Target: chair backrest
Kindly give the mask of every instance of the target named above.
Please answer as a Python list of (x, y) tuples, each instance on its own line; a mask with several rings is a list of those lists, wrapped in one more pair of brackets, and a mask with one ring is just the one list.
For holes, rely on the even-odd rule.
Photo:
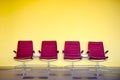
[(92, 57), (105, 57), (104, 50), (103, 42), (88, 42), (88, 51), (89, 51), (88, 55)]
[(67, 56), (72, 58), (73, 57), (81, 57), (81, 53), (80, 50), (81, 52), (80, 48), (81, 50), (80, 46), (80, 42), (78, 41), (65, 41), (64, 50), (64, 57), (68, 57)]
[(42, 41), (41, 52), (41, 56), (39, 57), (49, 59), (57, 58), (57, 52), (58, 54), (57, 47), (57, 42), (55, 41)]
[(17, 53), (16, 57), (22, 57), (20, 58), (24, 57), (22, 58), (27, 57), (32, 57), (33, 55), (33, 42), (31, 41), (18, 41), (17, 49)]

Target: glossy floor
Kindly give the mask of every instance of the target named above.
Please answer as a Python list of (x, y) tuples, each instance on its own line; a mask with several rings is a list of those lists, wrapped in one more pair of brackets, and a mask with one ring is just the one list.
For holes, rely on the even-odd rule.
[(20, 73), (22, 73), (21, 69), (0, 69), (0, 80), (120, 80), (120, 68), (103, 68), (99, 69), (99, 75), (100, 76), (96, 77), (96, 69), (92, 67), (93, 68), (75, 68), (73, 72), (71, 69), (67, 68), (55, 68), (50, 70), (50, 74), (47, 69), (31, 68), (26, 69), (26, 73), (24, 77), (22, 74)]

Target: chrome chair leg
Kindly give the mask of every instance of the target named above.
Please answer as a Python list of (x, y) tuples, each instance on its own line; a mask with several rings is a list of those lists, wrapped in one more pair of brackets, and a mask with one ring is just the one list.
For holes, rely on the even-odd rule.
[(99, 62), (96, 62), (96, 77), (99, 77)]
[(22, 67), (22, 76), (24, 77), (26, 73), (26, 66), (25, 62), (23, 62)]

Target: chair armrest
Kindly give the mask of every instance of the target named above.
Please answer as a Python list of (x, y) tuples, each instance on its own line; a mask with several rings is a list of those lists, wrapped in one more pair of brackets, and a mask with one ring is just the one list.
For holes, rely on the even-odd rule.
[(35, 53), (34, 49), (33, 52), (34, 53)]
[(83, 50), (80, 52), (83, 53), (85, 51)]
[(17, 51), (13, 50), (14, 53), (17, 53)]
[(64, 50), (62, 50), (62, 53), (64, 53)]
[(90, 52), (89, 49), (86, 53), (88, 54)]
[(40, 52), (42, 51), (38, 50), (39, 53), (42, 53)]
[(108, 50), (104, 52), (105, 54), (109, 52)]

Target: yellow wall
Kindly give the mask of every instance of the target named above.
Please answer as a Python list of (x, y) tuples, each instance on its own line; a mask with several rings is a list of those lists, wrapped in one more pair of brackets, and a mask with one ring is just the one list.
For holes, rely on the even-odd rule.
[[(120, 1), (118, 0), (0, 0), (0, 66), (14, 66), (20, 64), (19, 62), (14, 61), (13, 57), (16, 55), (12, 52), (17, 46), (17, 41), (20, 40), (33, 40), (34, 44), (34, 49), (37, 53), (38, 49), (40, 49), (41, 41), (44, 40), (57, 40), (58, 44), (58, 49), (60, 52), (58, 61), (51, 63), (60, 66), (71, 64), (64, 61), (62, 51), (65, 39), (66, 40), (79, 40), (81, 43), (81, 47), (86, 53), (87, 49), (87, 45), (88, 41), (103, 41), (105, 46), (105, 49), (109, 50), (109, 53), (106, 55), (110, 57), (108, 59), (106, 62), (100, 63), (106, 66), (116, 66), (120, 67), (120, 15)], [(79, 65), (96, 64), (91, 62), (86, 59), (83, 59), (82, 61), (75, 63)], [(46, 62), (39, 61), (39, 59), (38, 58), (28, 63), (31, 64), (43, 64)]]

